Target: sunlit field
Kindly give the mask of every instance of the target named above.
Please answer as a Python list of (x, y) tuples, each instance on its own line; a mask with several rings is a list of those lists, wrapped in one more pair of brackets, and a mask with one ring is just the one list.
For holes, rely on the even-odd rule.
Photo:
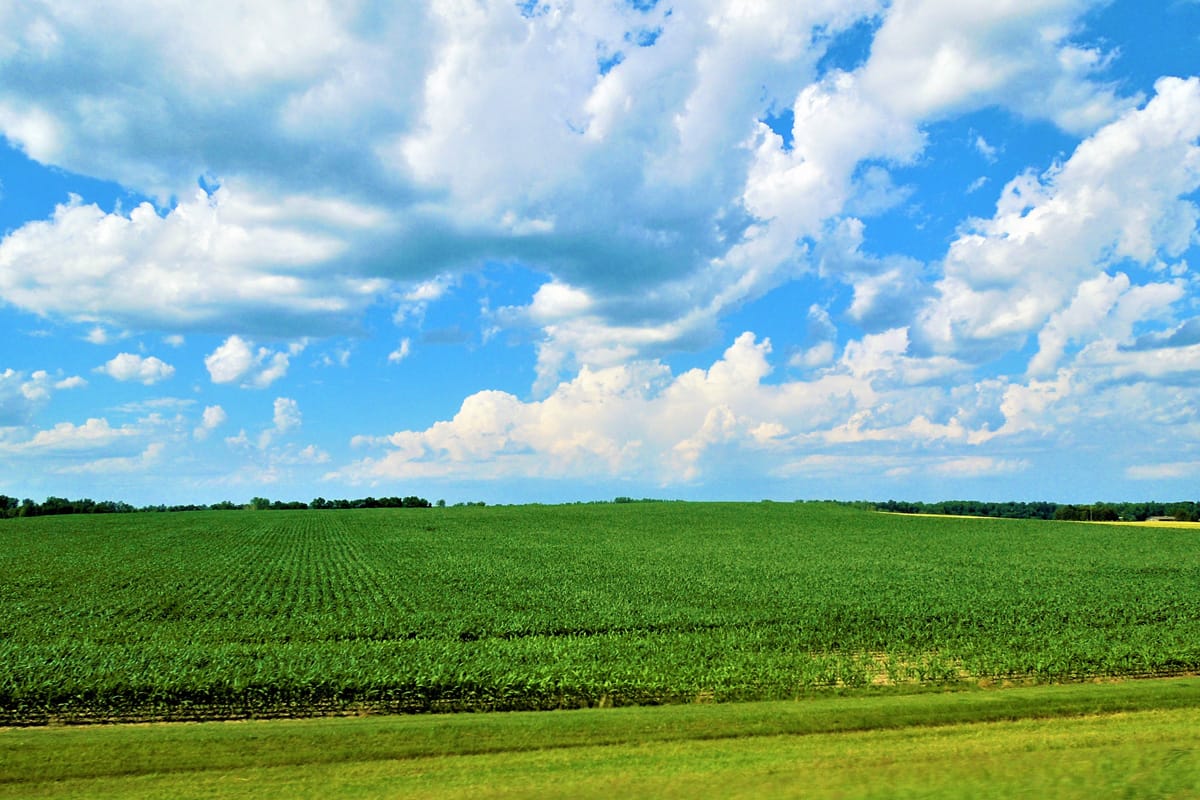
[(6, 520), (0, 528), (0, 717), (10, 723), (106, 719), (192, 719), (382, 711), (510, 710), (796, 698), (822, 693), (1077, 681), (1106, 677), (1179, 675), (1200, 669), (1200, 550), (1195, 529), (885, 515), (825, 504), (628, 503), (573, 506), (100, 515)]

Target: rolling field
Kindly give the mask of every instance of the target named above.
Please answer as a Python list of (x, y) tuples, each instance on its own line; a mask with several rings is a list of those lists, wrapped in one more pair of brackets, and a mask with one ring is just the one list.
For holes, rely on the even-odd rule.
[(391, 711), (526, 709), (793, 697), (835, 687), (1065, 681), (1105, 676), (1176, 675), (1200, 670), (1200, 544), (1194, 530), (985, 519), (909, 518), (818, 504), (715, 504), (635, 503), (582, 506), (149, 514), (15, 519), (0, 524), (0, 723), (81, 719), (176, 719), (374, 710)]

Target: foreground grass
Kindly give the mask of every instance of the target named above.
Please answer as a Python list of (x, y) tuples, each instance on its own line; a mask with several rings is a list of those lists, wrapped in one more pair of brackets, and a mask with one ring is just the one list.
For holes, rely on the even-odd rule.
[(907, 695), (884, 693), (783, 702), (526, 713), (12, 729), (0, 731), (0, 797), (437, 797), (617, 796), (1010, 797), (1021, 793), (1059, 797), (1195, 797), (1200, 791), (1200, 678)]

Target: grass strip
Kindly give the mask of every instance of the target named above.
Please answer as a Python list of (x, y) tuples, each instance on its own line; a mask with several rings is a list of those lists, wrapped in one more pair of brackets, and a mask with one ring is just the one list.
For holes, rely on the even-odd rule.
[(857, 732), (874, 732), (1005, 721), (1055, 719), (1129, 712), (1180, 710), (1190, 713), (1194, 727), (1200, 707), (1200, 678), (1098, 683), (940, 693), (855, 695), (780, 702), (479, 714), (32, 728), (0, 730), (0, 796), (23, 796), (37, 786), (56, 782), (184, 773), (225, 772), (482, 755), (509, 755), (600, 746), (644, 746)]
[(1091, 800), (1110, 797), (1193, 800), (1200, 785), (1200, 713), (1195, 708), (1048, 719), (1008, 721), (794, 736), (758, 736), (730, 739), (669, 741), (383, 760), (80, 779), (16, 787), (24, 800), (54, 800), (81, 797), (97, 800), (271, 799), (307, 800), (401, 797), (411, 800), (467, 800), (543, 798), (698, 798), (888, 798), (976, 798), (1051, 797), (1060, 800)]

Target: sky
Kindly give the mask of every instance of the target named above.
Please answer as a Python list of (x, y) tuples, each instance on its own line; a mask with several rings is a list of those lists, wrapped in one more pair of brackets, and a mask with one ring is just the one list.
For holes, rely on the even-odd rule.
[(809, 0), (305, 2), (0, 2), (0, 494), (87, 497), (142, 504), (413, 495), (453, 502), (564, 502), (621, 496), (717, 500), (800, 499), (1195, 500), (1200, 458), (1200, 4), (1197, 0)]

